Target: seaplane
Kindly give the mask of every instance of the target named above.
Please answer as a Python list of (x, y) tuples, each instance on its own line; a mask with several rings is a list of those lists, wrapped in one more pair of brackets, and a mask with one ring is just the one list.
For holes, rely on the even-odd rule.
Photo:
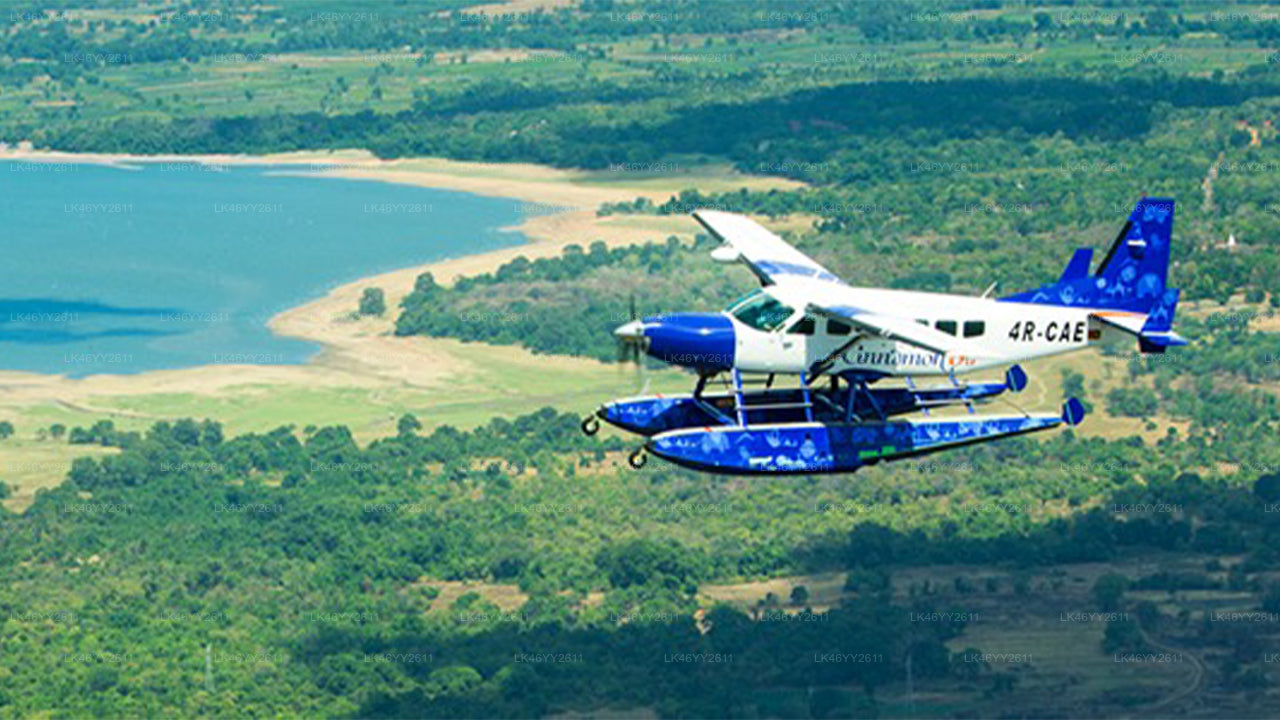
[[(645, 439), (628, 460), (640, 469), (650, 454), (684, 467), (722, 474), (848, 473), (865, 466), (1082, 422), (1085, 412), (1078, 398), (1067, 399), (1059, 412), (983, 414), (976, 407), (1027, 387), (1022, 361), (1083, 350), (1096, 343), (1136, 338), (1141, 353), (1159, 353), (1187, 343), (1172, 327), (1180, 290), (1167, 286), (1174, 211), (1172, 198), (1143, 198), (1138, 202), (1104, 257), (1093, 270), (1093, 248), (1077, 248), (1057, 282), (1003, 297), (993, 297), (994, 285), (980, 296), (852, 286), (749, 217), (716, 210), (696, 210), (692, 217), (721, 244), (710, 254), (719, 263), (744, 264), (762, 286), (716, 313), (678, 313), (632, 319), (613, 331), (622, 347), (694, 373), (697, 379), (691, 394), (630, 397), (606, 403), (582, 421), (583, 432), (596, 434), (601, 420)], [(961, 382), (968, 373), (1004, 369), (1002, 381)]]

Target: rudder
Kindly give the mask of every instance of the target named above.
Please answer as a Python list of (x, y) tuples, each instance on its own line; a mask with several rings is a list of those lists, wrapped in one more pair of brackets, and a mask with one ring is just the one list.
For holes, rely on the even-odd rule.
[(1098, 306), (1112, 309), (1122, 309), (1145, 313), (1150, 312), (1162, 299), (1166, 289), (1174, 215), (1174, 200), (1169, 198), (1144, 198), (1137, 203), (1128, 220), (1095, 275), (1103, 283), (1096, 283), (1106, 303)]

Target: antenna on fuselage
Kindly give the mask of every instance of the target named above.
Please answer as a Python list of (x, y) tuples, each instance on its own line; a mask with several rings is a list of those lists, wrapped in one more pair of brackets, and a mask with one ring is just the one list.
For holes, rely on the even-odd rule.
[(998, 285), (998, 281), (993, 281), (990, 285), (983, 293), (981, 296), (982, 300), (988, 298)]

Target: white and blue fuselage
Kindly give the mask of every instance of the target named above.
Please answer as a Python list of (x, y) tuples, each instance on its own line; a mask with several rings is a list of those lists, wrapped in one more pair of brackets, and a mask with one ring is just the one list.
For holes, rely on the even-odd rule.
[[(856, 374), (867, 378), (917, 376), (942, 376), (1000, 367), (1030, 359), (1081, 350), (1100, 339), (1106, 327), (1090, 314), (1097, 310), (1031, 304), (948, 294), (841, 286), (807, 287), (773, 285), (753, 292), (719, 313), (693, 313), (651, 317), (618, 328), (621, 337), (643, 337), (647, 353), (664, 362), (708, 373), (735, 369), (747, 373), (798, 374), (811, 372), (825, 362), (824, 373), (836, 375)], [(860, 330), (848, 322), (806, 311), (807, 304), (823, 294), (839, 294), (825, 301), (873, 309), (879, 313), (896, 315), (954, 338), (946, 351), (933, 351), (908, 342)]]
[(1174, 215), (1173, 199), (1145, 198), (1138, 202), (1103, 261), (1091, 272), (1093, 249), (1077, 249), (1057, 282), (1000, 299), (891, 289), (853, 287), (748, 217), (715, 211), (696, 211), (693, 216), (725, 244), (711, 254), (719, 262), (744, 264), (762, 281), (762, 288), (730, 305), (724, 312), (651, 317), (629, 323), (614, 331), (620, 338), (640, 342), (651, 356), (671, 364), (695, 369), (704, 376), (728, 370), (777, 374), (832, 374), (864, 380), (909, 376), (955, 375), (1083, 349), (1112, 329), (1138, 338), (1142, 353), (1157, 352), (1187, 342), (1171, 330), (1179, 290), (1166, 286)]

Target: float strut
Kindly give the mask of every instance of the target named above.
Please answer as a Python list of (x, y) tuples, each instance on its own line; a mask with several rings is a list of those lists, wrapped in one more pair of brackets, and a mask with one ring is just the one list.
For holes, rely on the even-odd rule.
[(887, 417), (872, 393), (871, 393), (865, 380), (857, 380), (858, 391), (864, 393), (869, 403), (874, 411), (879, 417), (883, 421), (887, 420)]
[[(919, 396), (915, 394), (916, 386), (913, 380), (910, 376), (905, 376), (905, 382), (907, 387), (912, 393), (918, 407), (920, 404)], [(930, 417), (930, 408), (926, 405), (921, 407), (922, 410), (925, 417)]]
[(735, 402), (736, 418), (739, 426), (744, 428), (747, 424), (747, 412), (742, 387), (742, 380), (740, 372), (735, 368), (732, 372), (733, 385)]
[(800, 378), (802, 389), (802, 393), (806, 422), (813, 422), (813, 406), (809, 378), (806, 373), (801, 373)]

